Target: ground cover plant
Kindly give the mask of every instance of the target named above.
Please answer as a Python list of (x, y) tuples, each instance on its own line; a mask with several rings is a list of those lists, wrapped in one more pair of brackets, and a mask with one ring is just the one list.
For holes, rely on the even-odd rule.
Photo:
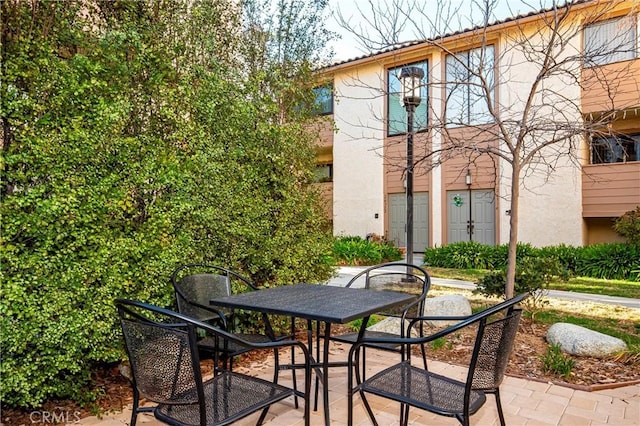
[[(536, 248), (529, 244), (519, 243), (516, 250), (518, 263), (526, 258), (544, 258), (557, 260), (570, 276), (578, 276), (595, 278), (640, 281), (640, 246), (635, 244), (619, 243), (596, 244), (582, 247), (576, 247), (564, 245)], [(478, 269), (497, 270), (506, 269), (508, 245), (491, 246), (473, 242), (460, 242), (439, 247), (426, 249), (423, 258), (424, 264), (430, 267), (436, 267), (460, 269)]]
[(403, 253), (391, 242), (376, 236), (371, 236), (367, 238), (363, 238), (358, 236), (342, 236), (335, 239), (333, 251), (336, 264), (341, 265), (374, 265), (394, 261), (398, 261), (403, 259)]

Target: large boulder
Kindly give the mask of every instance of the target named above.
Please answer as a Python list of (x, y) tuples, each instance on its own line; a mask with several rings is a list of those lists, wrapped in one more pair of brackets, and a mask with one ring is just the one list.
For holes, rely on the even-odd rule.
[[(388, 317), (384, 319), (371, 326), (367, 327), (367, 330), (372, 331), (382, 332), (399, 335), (397, 336), (400, 337), (401, 329), (401, 322), (400, 318), (394, 317)], [(414, 328), (412, 332), (412, 337), (417, 337), (418, 335)], [(405, 325), (405, 328), (408, 324), (408, 321)]]
[[(468, 316), (472, 314), (471, 306), (469, 302), (464, 296), (458, 295), (445, 295), (426, 299), (425, 298), (424, 313), (425, 316)], [(425, 321), (425, 324), (434, 327), (444, 327), (455, 324), (462, 320), (445, 320), (433, 321)]]
[(555, 323), (548, 330), (546, 336), (546, 340), (552, 344), (558, 345), (563, 352), (574, 355), (602, 358), (606, 357), (627, 349), (626, 343), (620, 339), (576, 325), (567, 323)]

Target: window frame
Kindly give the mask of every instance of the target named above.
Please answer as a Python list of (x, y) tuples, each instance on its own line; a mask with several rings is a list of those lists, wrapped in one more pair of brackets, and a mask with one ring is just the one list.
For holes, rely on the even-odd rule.
[[(590, 164), (613, 164), (633, 162), (640, 162), (640, 132), (623, 134), (607, 136), (597, 136), (591, 135), (590, 142)], [(629, 145), (632, 145), (632, 150), (624, 147)]]
[[(329, 182), (333, 182), (333, 163), (320, 163), (316, 165), (314, 172), (314, 182), (317, 183)], [(320, 173), (321, 170), (327, 170), (327, 173)]]
[[(638, 59), (640, 55), (640, 41), (638, 35), (638, 14), (630, 14), (611, 18), (591, 23), (583, 26), (582, 30), (583, 40), (582, 50), (584, 59), (583, 64), (584, 68), (589, 68), (601, 66)], [(597, 28), (601, 28), (608, 24), (624, 21), (622, 20), (629, 19), (631, 33), (627, 42), (631, 44), (628, 51), (627, 50), (597, 54), (597, 50), (606, 48), (619, 37), (613, 36), (607, 37), (607, 44), (590, 46), (589, 30), (593, 29), (595, 35), (597, 35)], [(619, 57), (625, 53), (629, 53), (630, 57)], [(589, 52), (590, 47), (593, 47), (593, 53)], [(616, 35), (623, 34), (618, 31)], [(622, 43), (620, 47), (625, 46)]]
[[(332, 81), (321, 85), (313, 87), (312, 90), (314, 94), (313, 110), (313, 114), (320, 116), (325, 115), (329, 115), (334, 113), (334, 86)], [(329, 108), (325, 109), (321, 107), (328, 104)], [(328, 94), (320, 92), (328, 89)], [(326, 99), (319, 101), (321, 95)]]
[[(473, 59), (479, 62), (480, 58), (484, 58), (486, 72), (484, 76), (491, 79), (491, 87), (493, 94), (494, 109), (495, 107), (497, 86), (496, 81), (496, 47), (494, 43), (488, 44), (459, 51), (452, 54), (447, 54), (444, 61), (445, 70), (445, 126), (451, 128), (490, 124), (495, 122), (495, 118), (490, 114), (484, 93), (473, 93), (474, 89), (481, 90), (478, 86), (473, 86), (473, 81), (479, 78), (473, 75), (466, 69), (473, 67)], [(453, 106), (451, 94), (455, 90), (459, 91), (462, 97), (459, 114), (452, 114)], [(451, 78), (450, 69), (452, 65), (458, 66), (463, 74), (461, 79)], [(461, 64), (460, 58), (465, 57), (465, 65)], [(480, 52), (485, 51), (484, 55), (474, 54), (474, 52)], [(486, 116), (487, 120), (478, 120), (482, 116)], [(452, 120), (453, 115), (457, 115), (456, 122)], [(482, 108), (478, 109), (479, 102)]]
[[(407, 134), (407, 114), (400, 96), (400, 83), (398, 77), (402, 68), (412, 66), (416, 66), (422, 68), (424, 72), (423, 84), (421, 88), (421, 102), (416, 108), (414, 114), (414, 132), (418, 133), (427, 131), (429, 122), (428, 114), (429, 96), (428, 89), (429, 77), (429, 61), (426, 57), (425, 59), (418, 61), (386, 68), (386, 117), (385, 124), (387, 137), (403, 135)], [(392, 110), (398, 111), (397, 106), (398, 104), (403, 112), (400, 121), (395, 117), (391, 118)], [(392, 90), (391, 83), (397, 83), (397, 90)], [(396, 109), (392, 109), (392, 102), (396, 102)], [(395, 126), (399, 123), (401, 123), (399, 131)], [(420, 124), (420, 119), (424, 120), (424, 124)]]

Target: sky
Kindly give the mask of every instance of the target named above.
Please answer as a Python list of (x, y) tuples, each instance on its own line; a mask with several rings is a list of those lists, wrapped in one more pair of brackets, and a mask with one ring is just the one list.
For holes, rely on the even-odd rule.
[[(327, 28), (332, 31), (340, 35), (341, 39), (330, 43), (335, 53), (334, 60), (336, 62), (345, 60), (364, 55), (368, 53), (359, 48), (355, 36), (339, 26), (337, 20), (332, 15), (327, 22)], [(551, 0), (498, 0), (498, 4), (495, 11), (496, 20), (504, 19), (522, 13), (526, 13), (548, 6)], [(392, 0), (329, 0), (330, 11), (335, 12), (338, 8), (346, 19), (351, 19), (352, 25), (362, 21), (358, 6), (364, 11), (369, 9), (369, 1), (379, 5), (391, 4)], [(459, 4), (468, 5), (472, 2), (468, 0), (403, 0), (406, 1), (415, 1), (433, 5), (440, 1), (444, 1)], [(410, 30), (401, 41), (415, 40), (415, 36)]]

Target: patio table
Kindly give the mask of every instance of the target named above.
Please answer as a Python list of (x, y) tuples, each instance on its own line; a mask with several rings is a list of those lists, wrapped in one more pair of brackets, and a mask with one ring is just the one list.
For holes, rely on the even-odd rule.
[[(323, 403), (325, 424), (330, 425), (328, 393), (328, 367), (336, 365), (346, 365), (346, 362), (329, 364), (329, 340), (331, 324), (343, 324), (362, 318), (363, 324), (362, 333), (370, 315), (400, 305), (406, 304), (415, 299), (414, 295), (390, 291), (373, 291), (361, 289), (302, 283), (277, 287), (212, 299), (210, 303), (216, 306), (248, 310), (269, 314), (307, 319), (307, 332), (309, 349), (312, 354), (312, 321), (321, 322), (325, 325), (322, 361), (312, 360), (312, 366), (323, 386)], [(281, 368), (297, 368), (302, 367), (297, 365), (281, 366)], [(316, 350), (316, 357), (319, 358), (319, 341)]]

